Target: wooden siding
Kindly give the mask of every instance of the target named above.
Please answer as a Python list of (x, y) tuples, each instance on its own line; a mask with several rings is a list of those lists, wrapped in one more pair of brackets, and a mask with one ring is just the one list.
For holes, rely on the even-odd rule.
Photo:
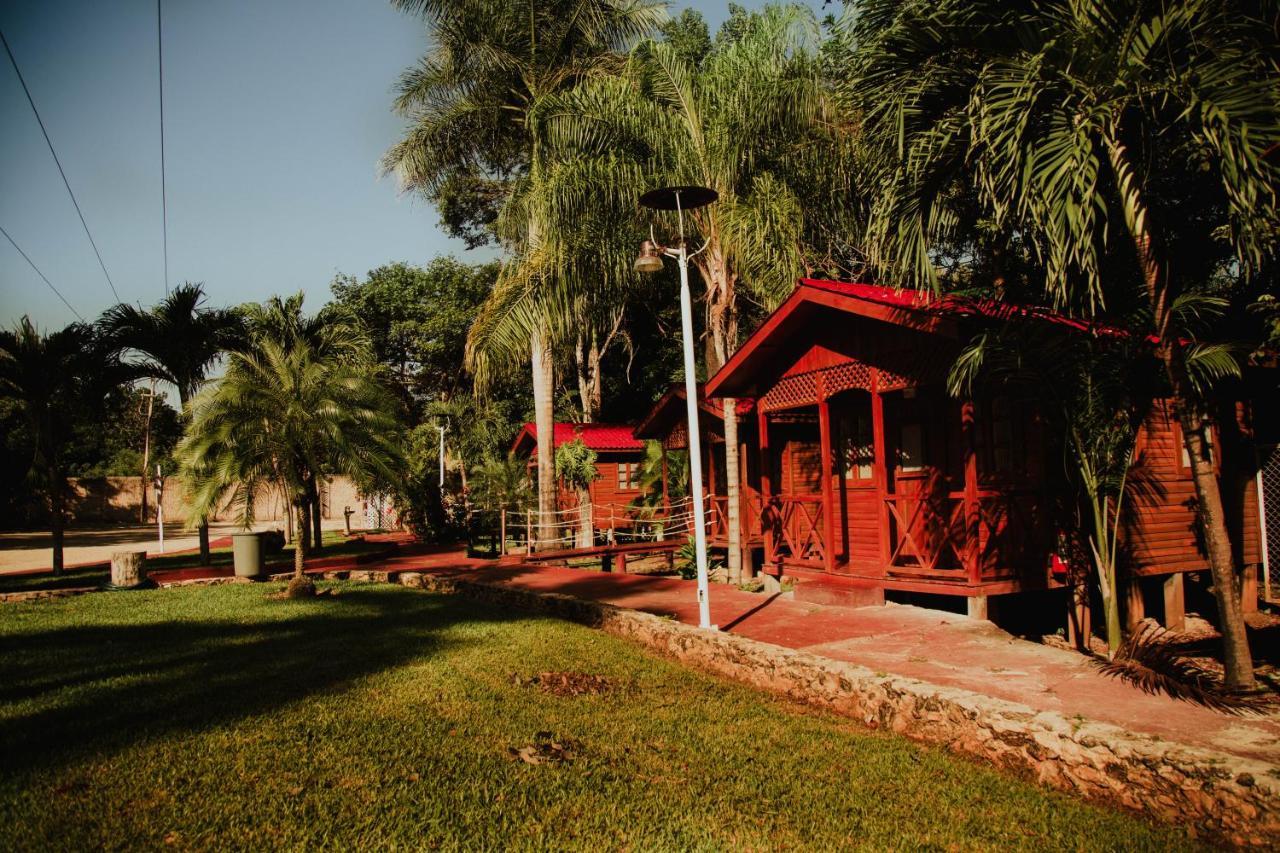
[[(1137, 459), (1131, 474), (1132, 522), (1126, 526), (1125, 544), (1136, 571), (1144, 575), (1208, 569), (1200, 542), (1196, 512), (1197, 501), (1190, 471), (1184, 466), (1180, 429), (1166, 402), (1156, 405), (1141, 434)], [(1251, 455), (1239, 452), (1239, 444), (1231, 438), (1231, 430), (1215, 430), (1215, 444), (1223, 496), (1237, 561), (1249, 567), (1260, 563), (1259, 518)], [(1247, 429), (1244, 406), (1236, 406), (1234, 430), (1244, 433)]]

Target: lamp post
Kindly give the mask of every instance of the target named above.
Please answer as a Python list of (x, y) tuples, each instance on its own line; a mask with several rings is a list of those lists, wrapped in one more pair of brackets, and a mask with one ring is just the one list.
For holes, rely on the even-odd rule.
[(442, 492), (445, 482), (445, 443), (444, 436), (448, 426), (438, 423), (436, 427), (439, 432), (439, 479), (438, 484)]
[(159, 552), (163, 554), (165, 549), (164, 532), (164, 517), (163, 502), (164, 480), (161, 470), (161, 465), (156, 465), (156, 475), (153, 481), (155, 491), (157, 527), (158, 527)]
[(705, 249), (706, 245), (691, 254), (686, 250), (683, 226), (683, 212), (710, 204), (719, 197), (713, 189), (694, 186), (657, 188), (640, 197), (641, 205), (656, 210), (677, 211), (680, 244), (674, 248), (659, 246), (652, 237), (643, 243), (635, 264), (636, 272), (657, 273), (663, 268), (663, 256), (677, 260), (680, 274), (680, 292), (689, 453), (694, 517), (693, 522), (697, 575), (697, 592), (700, 628), (714, 629), (710, 622), (707, 545), (703, 489), (703, 482), (691, 300), (688, 281), (688, 260)]

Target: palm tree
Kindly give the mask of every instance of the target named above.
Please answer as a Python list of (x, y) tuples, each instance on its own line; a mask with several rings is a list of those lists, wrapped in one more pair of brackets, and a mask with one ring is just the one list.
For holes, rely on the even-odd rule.
[(226, 374), (219, 383), (202, 391), (193, 402), (191, 427), (175, 453), (192, 481), (195, 512), (205, 515), (230, 497), (246, 527), (254, 518), (253, 495), (261, 485), (274, 484), (282, 489), (296, 513), (300, 532), (295, 545), (295, 578), (290, 590), (308, 591), (302, 569), (309, 549), (308, 518), (318, 478), (332, 472), (394, 484), (403, 472), (396, 401), (383, 385), (372, 357), (360, 360), (328, 354), (286, 328), (269, 337), (259, 329), (252, 339), (252, 348), (231, 353)]
[[(98, 323), (122, 350), (134, 353), (144, 375), (173, 384), (177, 388), (183, 418), (190, 418), (189, 405), (215, 362), (238, 338), (241, 328), (240, 316), (234, 311), (204, 307), (205, 295), (202, 284), (189, 282), (178, 286), (161, 302), (148, 310), (121, 303), (105, 312)], [(210, 563), (208, 518), (200, 515), (199, 538), (201, 563)]]
[[(440, 206), (444, 220), (460, 235), (483, 243), (497, 211), (509, 202), (515, 185), (540, 169), (540, 154), (529, 121), (531, 108), (541, 98), (617, 66), (619, 52), (650, 31), (666, 17), (664, 4), (641, 0), (549, 0), (535, 4), (498, 0), (445, 3), (437, 0), (394, 0), (397, 7), (426, 19), (433, 49), (401, 78), (396, 109), (412, 123), (405, 136), (384, 158), (384, 168), (397, 174), (403, 187), (424, 193)], [(536, 423), (541, 436), (553, 431), (554, 366), (551, 335), (536, 321), (526, 340), (533, 385)], [(554, 470), (550, 442), (539, 442), (538, 487), (540, 517), (551, 524), (555, 507)], [(505, 241), (509, 250), (519, 252), (537, 248), (543, 231), (536, 217), (518, 219), (513, 233)], [(543, 318), (549, 311), (545, 301), (529, 302)], [(481, 365), (477, 379), (480, 386), (487, 369)], [(500, 283), (499, 296), (511, 292)]]
[(1043, 265), (1046, 289), (1058, 304), (1100, 309), (1126, 280), (1106, 264), (1125, 248), (1130, 274), (1145, 290), (1151, 326), (1192, 466), (1201, 526), (1219, 605), (1228, 686), (1250, 687), (1254, 679), (1220, 489), (1205, 443), (1206, 416), (1187, 368), (1187, 350), (1176, 329), (1173, 306), (1216, 273), (1247, 275), (1275, 256), (1280, 170), (1269, 156), (1280, 142), (1280, 73), (1274, 61), (1274, 13), (1264, 14), (1267, 5), (1227, 0), (1061, 0), (1016, 7), (993, 0), (932, 0), (928, 3), (863, 0), (849, 13), (846, 96), (858, 115), (880, 173), (868, 240), (873, 262), (898, 283), (937, 286), (936, 247), (970, 225), (952, 202), (973, 194), (995, 230), (1022, 235)]
[[(707, 375), (714, 373), (737, 348), (740, 302), (744, 297), (771, 307), (789, 292), (801, 265), (802, 206), (784, 179), (789, 166), (813, 143), (826, 108), (814, 51), (819, 30), (809, 9), (786, 5), (746, 15), (702, 57), (690, 56), (675, 43), (647, 41), (637, 46), (620, 74), (589, 80), (572, 89), (543, 98), (535, 112), (556, 168), (548, 170), (534, 197), (553, 234), (572, 232), (590, 210), (636, 211), (640, 192), (658, 185), (703, 185), (718, 191), (719, 202), (684, 215), (693, 243), (705, 242), (705, 249), (690, 260), (704, 282), (708, 341), (705, 357)], [(737, 579), (741, 572), (738, 442), (734, 400), (725, 400), (725, 416), (730, 578)], [(628, 229), (626, 262), (634, 256), (638, 233)]]
[(62, 574), (64, 566), (64, 533), (66, 521), (67, 475), (64, 454), (77, 426), (101, 411), (108, 392), (132, 380), (136, 374), (120, 363), (109, 343), (90, 326), (77, 323), (44, 336), (25, 316), (13, 331), (0, 332), (0, 392), (14, 399), (28, 423), (34, 442), (31, 477), (42, 486), (49, 506), (52, 541), (52, 564), (54, 575)]

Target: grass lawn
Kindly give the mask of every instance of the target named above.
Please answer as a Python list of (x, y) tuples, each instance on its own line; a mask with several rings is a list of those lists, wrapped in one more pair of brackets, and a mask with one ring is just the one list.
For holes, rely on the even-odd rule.
[[(0, 831), (7, 849), (369, 847), (677, 849), (888, 847), (1161, 850), (1188, 846), (1181, 834), (1046, 790), (946, 754), (674, 665), (590, 628), (386, 585), (348, 584), (338, 597), (301, 601), (267, 601), (272, 584), (108, 593), (4, 606), (0, 613)], [(539, 672), (581, 671), (610, 678), (614, 688), (598, 695), (557, 696), (525, 681)], [(509, 751), (551, 739), (572, 749), (572, 762), (528, 764)]]
[[(38, 574), (0, 575), (0, 593), (81, 587), (105, 584), (110, 580), (110, 570), (99, 566), (77, 569), (70, 569), (58, 578), (47, 572)], [(369, 542), (361, 538), (347, 539), (340, 531), (324, 531), (324, 546), (320, 553), (311, 553), (315, 558), (359, 555), (387, 549), (387, 543)], [(183, 553), (147, 558), (148, 571), (156, 571), (192, 568), (200, 566), (199, 553)], [(284, 551), (268, 558), (268, 568), (284, 571), (293, 567), (293, 545), (286, 545)], [(211, 549), (211, 566), (226, 566), (232, 563), (232, 550), (230, 546)]]

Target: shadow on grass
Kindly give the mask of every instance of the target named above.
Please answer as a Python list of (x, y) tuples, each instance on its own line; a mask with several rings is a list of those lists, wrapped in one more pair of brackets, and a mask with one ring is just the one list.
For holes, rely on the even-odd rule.
[[(79, 753), (125, 748), (139, 739), (184, 732), (270, 713), (299, 700), (340, 691), (358, 679), (385, 671), (418, 657), (460, 647), (473, 641), (446, 635), (450, 628), (463, 624), (500, 623), (529, 617), (443, 597), (354, 589), (335, 599), (270, 603), (259, 620), (249, 611), (241, 621), (233, 611), (238, 603), (247, 611), (263, 606), (259, 601), (225, 600), (216, 617), (80, 627), (68, 626), (0, 636), (0, 703), (10, 706), (0, 719), (0, 748), (6, 775), (57, 766)], [(147, 593), (113, 593), (120, 597)]]

